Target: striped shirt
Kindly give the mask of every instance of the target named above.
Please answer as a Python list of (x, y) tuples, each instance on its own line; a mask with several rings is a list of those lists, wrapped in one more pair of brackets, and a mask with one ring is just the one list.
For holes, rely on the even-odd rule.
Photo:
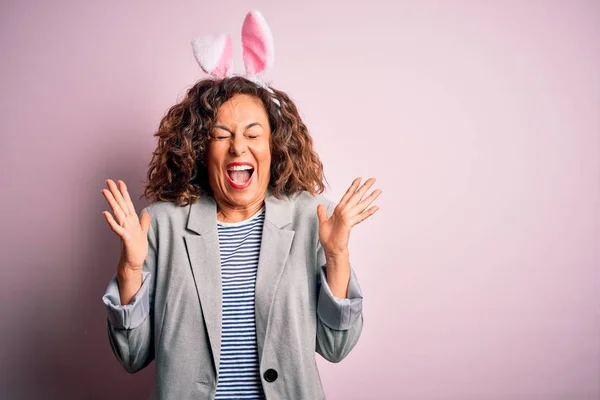
[(256, 340), (255, 311), (255, 287), (264, 218), (264, 208), (247, 220), (235, 223), (217, 222), (219, 240), (223, 297), (221, 345), (218, 381), (215, 399), (265, 399), (260, 375)]

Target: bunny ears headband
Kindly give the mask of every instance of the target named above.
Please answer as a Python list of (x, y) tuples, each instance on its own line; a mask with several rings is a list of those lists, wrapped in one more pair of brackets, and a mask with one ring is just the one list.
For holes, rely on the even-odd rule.
[[(273, 38), (270, 29), (261, 13), (257, 11), (250, 11), (246, 16), (242, 28), (242, 36), (243, 58), (246, 73), (244, 77), (254, 82), (259, 86), (263, 87), (273, 94), (272, 90), (262, 81), (262, 75), (272, 66), (274, 59)], [(222, 34), (216, 37), (210, 36), (192, 39), (192, 44), (194, 55), (198, 63), (204, 72), (220, 79), (231, 76), (233, 64), (232, 40), (230, 34)], [(279, 105), (278, 99), (273, 100)]]

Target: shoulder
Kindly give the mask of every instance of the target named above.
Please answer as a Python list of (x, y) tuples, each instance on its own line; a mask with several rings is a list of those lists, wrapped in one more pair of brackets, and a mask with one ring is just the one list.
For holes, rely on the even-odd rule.
[(142, 211), (148, 212), (153, 217), (158, 217), (172, 216), (179, 213), (187, 215), (189, 211), (189, 206), (178, 206), (173, 202), (159, 201), (146, 206)]
[(308, 223), (312, 225), (318, 225), (317, 207), (321, 204), (326, 206), (330, 216), (337, 204), (321, 194), (312, 194), (306, 191), (303, 191), (296, 194), (285, 197), (281, 200), (290, 204), (288, 205), (292, 212), (292, 218), (296, 225), (301, 224)]
[(173, 225), (173, 223), (180, 223), (187, 220), (189, 213), (189, 205), (185, 206), (178, 206), (173, 202), (159, 201), (146, 206), (140, 213), (140, 217), (143, 212), (148, 212), (151, 217), (151, 224), (155, 230), (160, 226), (169, 225)]
[(303, 191), (288, 197), (288, 201), (292, 203), (295, 209), (299, 211), (310, 210), (315, 210), (319, 204), (323, 204), (329, 208), (331, 207), (335, 207), (335, 203), (326, 197), (320, 194), (316, 194), (314, 195), (306, 191)]

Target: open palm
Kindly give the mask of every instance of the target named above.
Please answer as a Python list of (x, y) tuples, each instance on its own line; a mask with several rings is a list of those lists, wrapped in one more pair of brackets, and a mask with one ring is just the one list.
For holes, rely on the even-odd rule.
[(319, 222), (319, 239), (327, 255), (334, 257), (342, 254), (347, 251), (351, 230), (356, 225), (365, 220), (376, 212), (380, 207), (374, 206), (369, 207), (377, 198), (381, 193), (380, 189), (375, 190), (368, 196), (363, 198), (367, 192), (375, 182), (375, 178), (370, 178), (358, 189), (361, 182), (361, 178), (356, 178), (346, 192), (330, 217), (327, 216), (327, 211), (325, 205), (319, 205), (317, 211)]
[(150, 215), (145, 212), (139, 219), (128, 192), (127, 187), (123, 181), (118, 181), (118, 185), (113, 181), (109, 179), (106, 182), (109, 189), (103, 189), (102, 192), (112, 209), (114, 216), (110, 213), (106, 211), (102, 212), (112, 231), (116, 233), (122, 240), (122, 248), (121, 252), (120, 265), (129, 269), (137, 271), (141, 271), (144, 262), (148, 253), (148, 240), (147, 236), (150, 225)]

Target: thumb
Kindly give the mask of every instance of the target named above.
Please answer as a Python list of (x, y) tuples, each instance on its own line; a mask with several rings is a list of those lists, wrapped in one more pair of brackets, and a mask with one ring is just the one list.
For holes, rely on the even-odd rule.
[(141, 217), (140, 220), (140, 225), (143, 231), (147, 234), (150, 226), (151, 218), (150, 214), (148, 212), (144, 212)]
[(319, 204), (317, 208), (317, 213), (319, 221), (320, 224), (325, 222), (328, 220), (327, 209), (325, 205), (321, 204)]

